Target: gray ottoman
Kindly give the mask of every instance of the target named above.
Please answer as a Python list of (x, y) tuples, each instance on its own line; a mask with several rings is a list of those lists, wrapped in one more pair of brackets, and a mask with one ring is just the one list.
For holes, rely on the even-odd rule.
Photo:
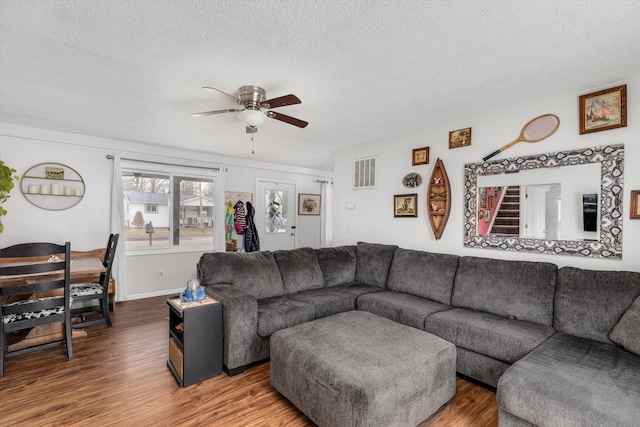
[(431, 334), (364, 311), (350, 311), (319, 319), (276, 332), (270, 338), (271, 384), (319, 426), (366, 426), (370, 427), (393, 426), (414, 426), (426, 419), (455, 395), (456, 379), (456, 350), (454, 345)]

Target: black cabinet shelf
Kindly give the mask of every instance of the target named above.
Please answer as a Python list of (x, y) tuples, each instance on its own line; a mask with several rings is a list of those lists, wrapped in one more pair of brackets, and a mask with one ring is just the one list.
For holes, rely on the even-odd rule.
[[(167, 364), (181, 388), (221, 374), (223, 361), (222, 344), (222, 304), (212, 298), (208, 298), (201, 303), (182, 307), (179, 298), (170, 298), (167, 302), (170, 308), (169, 313), (169, 357)], [(182, 331), (177, 327), (182, 324)]]

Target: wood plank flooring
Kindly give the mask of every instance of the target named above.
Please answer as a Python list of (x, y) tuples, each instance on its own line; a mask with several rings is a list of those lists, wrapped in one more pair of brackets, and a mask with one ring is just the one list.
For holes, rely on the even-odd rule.
[[(215, 378), (180, 389), (166, 365), (168, 354), (168, 309), (165, 296), (120, 303), (112, 318), (114, 327), (108, 328), (104, 325), (87, 328), (87, 338), (74, 339), (74, 359), (67, 362), (63, 346), (6, 359), (5, 376), (0, 379), (0, 426), (28, 425), (33, 426), (196, 426), (308, 426), (315, 425), (269, 385), (269, 363), (261, 363), (234, 377), (223, 374)], [(456, 396), (442, 409), (419, 426), (423, 427), (464, 426), (497, 426), (497, 407), (494, 391), (458, 377)]]

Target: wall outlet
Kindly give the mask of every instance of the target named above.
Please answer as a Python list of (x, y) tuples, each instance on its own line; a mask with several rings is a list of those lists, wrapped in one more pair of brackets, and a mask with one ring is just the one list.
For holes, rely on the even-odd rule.
[(157, 274), (159, 279), (164, 279), (165, 277), (165, 272), (161, 270), (157, 272), (159, 273)]

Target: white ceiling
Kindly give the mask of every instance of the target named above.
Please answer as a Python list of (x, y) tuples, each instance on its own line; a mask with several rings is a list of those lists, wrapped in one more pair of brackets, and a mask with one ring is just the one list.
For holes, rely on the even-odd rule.
[[(331, 170), (334, 150), (350, 145), (370, 142), (419, 131), (455, 113), (462, 116), (523, 103), (526, 99), (603, 89), (602, 85), (636, 76), (640, 67), (640, 1), (602, 0), (389, 1), (163, 0), (0, 0), (0, 121), (15, 124), (321, 169)], [(189, 113), (235, 107), (226, 97), (200, 89), (210, 85), (232, 94), (243, 84), (262, 86), (269, 98), (294, 93), (303, 103), (281, 108), (277, 111), (311, 122), (305, 130), (270, 119), (258, 130), (253, 156), (249, 136), (234, 114), (192, 118)]]

